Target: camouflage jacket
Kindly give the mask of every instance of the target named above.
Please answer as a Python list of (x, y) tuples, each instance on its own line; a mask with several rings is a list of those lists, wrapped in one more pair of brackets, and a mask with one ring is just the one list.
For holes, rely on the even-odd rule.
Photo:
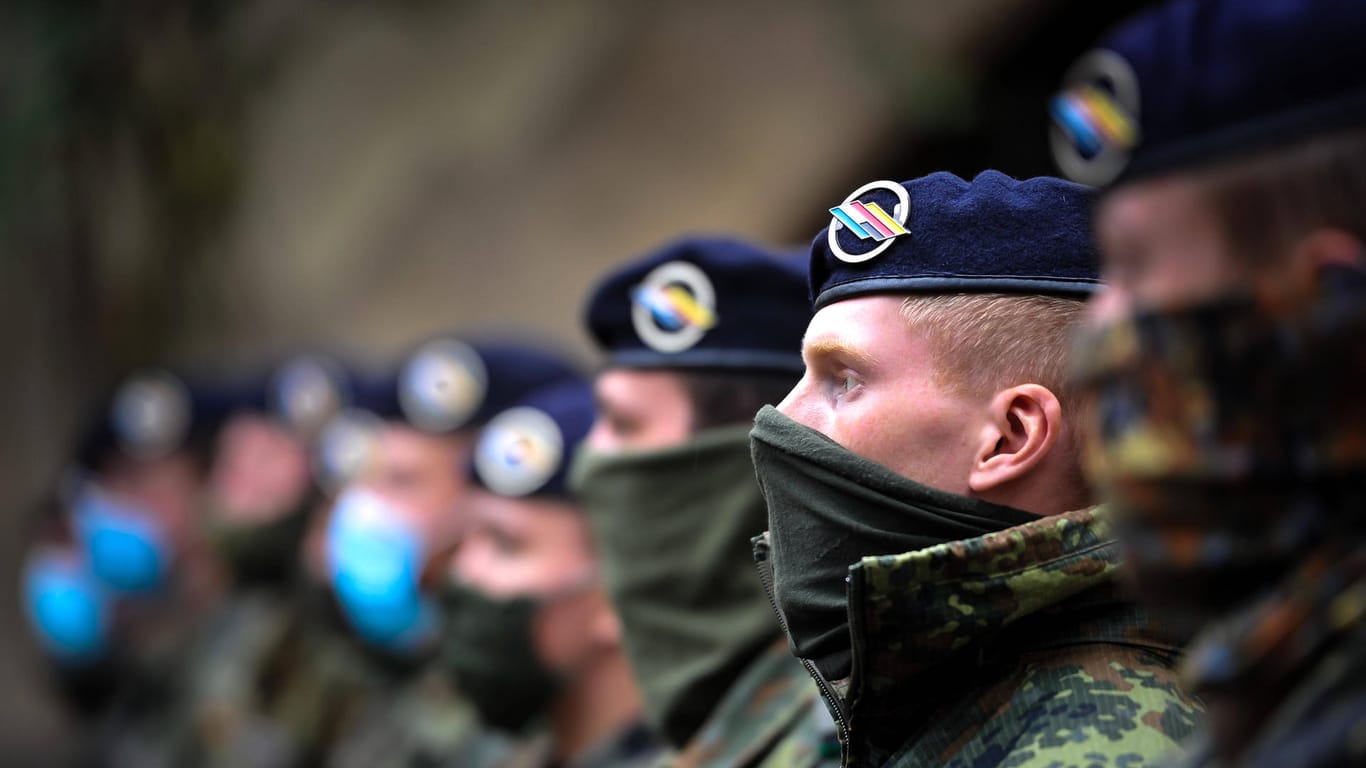
[(770, 768), (806, 768), (838, 765), (839, 748), (834, 725), (810, 676), (792, 656), (784, 639), (773, 644), (752, 663), (726, 694), (719, 705), (684, 749), (665, 758), (659, 764), (681, 768), (739, 768), (743, 766)]
[(1366, 547), (1342, 556), (1332, 544), (1312, 553), (1276, 588), (1202, 631), (1180, 672), (1190, 689), (1206, 696), (1209, 706), (1208, 728), (1190, 742), (1190, 753), (1172, 763), (1188, 768), (1221, 768), (1225, 766), (1325, 768), (1366, 764), (1366, 613)]
[(543, 733), (537, 738), (524, 741), (504, 759), (497, 763), (497, 768), (547, 768), (552, 765), (561, 768), (645, 768), (657, 763), (662, 747), (657, 736), (640, 720), (620, 730), (583, 754), (561, 763), (555, 763), (553, 756), (553, 742), (548, 733)]
[(845, 765), (944, 766), (971, 768), (1066, 766), (1141, 766), (1170, 751), (1191, 732), (1201, 707), (1178, 688), (1175, 670), (1179, 645), (1135, 606), (1118, 598), (1114, 581), (1119, 556), (1103, 510), (1090, 508), (1042, 519), (999, 532), (898, 555), (866, 558), (850, 568), (849, 601), (853, 670), (849, 679), (820, 683), (842, 729)]
[(194, 693), (188, 706), (195, 725), (195, 758), (186, 764), (201, 766), (251, 766), (287, 768), (302, 765), (392, 767), (491, 765), (507, 753), (507, 741), (480, 725), (470, 704), (457, 695), (436, 665), (385, 659), (363, 647), (334, 614), (326, 595), (309, 590), (286, 595), (259, 589), (231, 599), (212, 629), (213, 640), (189, 673)]

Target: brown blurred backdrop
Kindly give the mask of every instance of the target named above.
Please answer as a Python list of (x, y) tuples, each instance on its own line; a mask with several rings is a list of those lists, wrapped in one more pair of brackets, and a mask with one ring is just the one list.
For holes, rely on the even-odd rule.
[(601, 0), (536, 4), (423, 0), (13, 0), (0, 8), (0, 505), (0, 738), (12, 760), (48, 762), (58, 754), (63, 721), (42, 689), (41, 669), (16, 608), (19, 521), (58, 471), (82, 410), (94, 393), (131, 368), (156, 362), (227, 371), (318, 345), (368, 359), (391, 359), (428, 332), (525, 327), (589, 355), (578, 317), (586, 291), (603, 270), (681, 232), (732, 232), (774, 244), (807, 242), (847, 193), (869, 178), (902, 179), (941, 168), (967, 175), (991, 166), (1019, 176), (1046, 173), (1044, 100), (1065, 67), (1106, 26), (1140, 3), (1085, 3), (1060, 0), (888, 0), (654, 3)]

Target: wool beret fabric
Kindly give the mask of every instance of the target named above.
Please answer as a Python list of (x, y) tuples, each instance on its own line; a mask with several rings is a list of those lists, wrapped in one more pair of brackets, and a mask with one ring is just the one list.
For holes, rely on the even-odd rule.
[[(1087, 184), (1111, 184), (1196, 165), (1366, 123), (1366, 4), (1356, 0), (1177, 0), (1146, 11), (1118, 27), (1066, 74), (1062, 91), (1051, 101), (1053, 153), (1065, 175)], [(1132, 134), (1117, 143), (1111, 130), (1115, 110), (1134, 124)], [(1089, 87), (1100, 95), (1091, 103), (1079, 95)]]
[(806, 296), (805, 253), (783, 253), (727, 237), (693, 237), (674, 241), (606, 276), (592, 293), (585, 312), (585, 325), (613, 367), (801, 371), (800, 342), (812, 313)]
[(1088, 187), (1046, 176), (1019, 181), (995, 171), (985, 171), (969, 182), (949, 173), (937, 173), (903, 183), (879, 182), (864, 186), (837, 208), (847, 209), (855, 203), (895, 219), (906, 232), (878, 240), (861, 234), (837, 218), (815, 238), (810, 255), (810, 295), (816, 310), (838, 300), (873, 294), (941, 293), (989, 293), (1042, 294), (1087, 297), (1099, 288), (1098, 260), (1089, 225), (1094, 192)]

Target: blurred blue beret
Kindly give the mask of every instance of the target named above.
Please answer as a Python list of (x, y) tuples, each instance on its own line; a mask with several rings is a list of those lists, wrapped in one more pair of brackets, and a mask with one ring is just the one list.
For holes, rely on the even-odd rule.
[(87, 471), (99, 473), (116, 455), (137, 459), (152, 459), (187, 450), (204, 458), (218, 429), (230, 413), (253, 399), (254, 393), (249, 387), (203, 379), (195, 379), (163, 369), (145, 369), (124, 377), (110, 393), (98, 399), (77, 446), (76, 463)]
[(582, 378), (559, 382), (527, 394), (512, 407), (494, 416), (482, 432), (470, 464), (470, 476), (475, 484), (499, 495), (514, 497), (530, 496), (569, 499), (567, 475), (575, 449), (587, 435), (595, 418), (594, 398), (590, 383)]
[(1126, 22), (1066, 73), (1062, 90), (1050, 102), (1050, 140), (1057, 165), (1068, 178), (1100, 186), (1211, 161), (1366, 123), (1366, 4), (1358, 0), (1177, 0), (1149, 10)]
[[(564, 356), (536, 346), (520, 342), (472, 341), (452, 335), (430, 339), (405, 356), (398, 365), (375, 371), (337, 368), (332, 371), (351, 408), (364, 411), (387, 421), (404, 421), (427, 432), (444, 433), (480, 426), (528, 392), (555, 381), (581, 376), (574, 364)], [(323, 371), (314, 371), (303, 378), (323, 378)]]
[(1087, 297), (1099, 288), (1098, 259), (1089, 227), (1093, 190), (1061, 179), (1042, 177), (1018, 181), (996, 171), (985, 171), (969, 182), (949, 173), (937, 173), (903, 183), (880, 181), (865, 185), (832, 210), (831, 225), (820, 232), (812, 246), (810, 261), (810, 298), (817, 309), (839, 300), (871, 294), (942, 293), (1016, 293)]
[(399, 411), (408, 422), (424, 430), (439, 433), (480, 426), (530, 392), (551, 383), (580, 376), (573, 363), (562, 355), (524, 343), (468, 341), (452, 335), (427, 341), (408, 357), (397, 374), (395, 396)]
[(359, 374), (335, 358), (319, 354), (306, 354), (289, 358), (275, 367), (266, 382), (263, 397), (265, 410), (296, 433), (306, 437), (315, 436), (338, 412), (354, 403), (361, 384)]
[[(373, 456), (376, 438), (384, 422), (403, 422), (430, 433), (443, 434), (483, 426), (488, 420), (535, 390), (561, 380), (578, 380), (581, 375), (566, 357), (525, 343), (480, 340), (472, 342), (452, 335), (426, 341), (394, 367), (373, 372), (341, 367), (332, 371), (344, 386), (345, 403), (321, 428), (314, 450), (314, 472), (319, 484), (330, 491), (340, 488)], [(305, 372), (304, 379), (317, 379), (321, 372)]]
[(801, 371), (800, 343), (811, 315), (805, 289), (804, 259), (795, 254), (784, 255), (739, 240), (717, 237), (697, 237), (678, 240), (608, 275), (595, 289), (586, 307), (586, 325), (599, 346), (607, 353), (609, 364), (622, 367)]

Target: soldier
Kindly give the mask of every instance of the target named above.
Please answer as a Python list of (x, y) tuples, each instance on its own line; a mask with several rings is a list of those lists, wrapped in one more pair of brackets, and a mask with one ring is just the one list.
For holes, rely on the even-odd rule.
[(313, 441), (324, 424), (350, 402), (354, 380), (341, 365), (321, 356), (301, 356), (288, 361), (270, 376), (249, 380), (237, 405), (219, 433), (201, 503), (206, 534), (230, 582), (230, 591), (209, 621), (189, 672), (188, 699), (184, 705), (194, 719), (193, 764), (205, 766), (249, 764), (261, 768), (305, 764), (316, 747), (318, 732), (285, 715), (282, 703), (289, 696), (279, 683), (285, 676), (273, 661), (310, 603), (299, 554), (312, 511), (320, 505), (322, 495), (311, 470)]
[(789, 389), (800, 371), (799, 337), (809, 315), (802, 272), (796, 261), (729, 238), (698, 238), (676, 241), (604, 278), (589, 301), (586, 324), (609, 361), (595, 383), (599, 415), (572, 472), (574, 493), (588, 513), (601, 554), (606, 584), (624, 628), (626, 649), (642, 692), (647, 718), (677, 753), (671, 761), (682, 766), (811, 765), (830, 755), (835, 731), (806, 672), (791, 659), (750, 559), (748, 540), (764, 528), (764, 511), (749, 459), (747, 433), (754, 412)]
[(517, 397), (541, 385), (575, 375), (572, 366), (556, 356), (530, 348), (495, 344), (470, 344), (453, 336), (427, 341), (406, 360), (395, 380), (384, 380), (373, 398), (375, 413), (383, 420), (374, 434), (372, 461), (343, 491), (327, 523), (326, 541), (329, 577), (345, 615), (359, 635), (377, 649), (398, 657), (419, 653), (436, 638), (437, 612), (433, 596), (424, 591), (423, 578), (442, 569), (459, 536), (461, 520), (455, 506), (466, 486), (463, 474), (479, 426)]
[(778, 407), (760, 410), (752, 434), (754, 464), (769, 510), (770, 531), (754, 544), (793, 648), (817, 681), (841, 730), (845, 765), (942, 765), (953, 766), (1136, 765), (1168, 750), (1189, 731), (1197, 707), (1177, 689), (1173, 670), (1179, 644), (1116, 593), (1115, 574), (1119, 559), (1104, 510), (1087, 506), (1092, 496), (1082, 480), (1071, 415), (1075, 399), (1064, 385), (1067, 339), (1098, 283), (1087, 223), (1093, 196), (1083, 187), (1050, 177), (1018, 181), (989, 170), (969, 182), (944, 172), (901, 184), (879, 180), (859, 188), (839, 206), (811, 249), (810, 286), (816, 311), (803, 341), (806, 375)]
[[(507, 753), (508, 740), (484, 727), (464, 693), (455, 689), (437, 657), (444, 617), (437, 593), (450, 556), (463, 532), (462, 500), (468, 489), (467, 469), (478, 430), (492, 417), (532, 390), (576, 375), (571, 364), (558, 356), (524, 344), (470, 342), (447, 336), (422, 344), (402, 365), (397, 374), (364, 386), (366, 401), (379, 422), (359, 429), (360, 453), (367, 456), (350, 474), (322, 531), (322, 566), (347, 623), (365, 645), (359, 666), (379, 678), (338, 715), (327, 747), (328, 763), (338, 768), (435, 765), (478, 766), (498, 761)], [(334, 451), (326, 466), (349, 464), (346, 449)], [(325, 681), (355, 674), (339, 665), (321, 677)], [(337, 645), (335, 636), (324, 645)]]
[(1077, 365), (1089, 400), (1088, 463), (1121, 517), (1131, 574), (1145, 603), (1190, 625), (1202, 627), (1181, 670), (1184, 682), (1209, 705), (1209, 716), (1183, 766), (1334, 766), (1366, 764), (1366, 548), (1362, 513), (1366, 474), (1366, 410), (1360, 388), (1366, 369), (1366, 149), (1366, 7), (1352, 0), (1213, 0), (1164, 4), (1125, 24), (1074, 67), (1052, 105), (1054, 155), (1066, 173), (1108, 186), (1094, 220), (1110, 288), (1095, 301), (1095, 323)]
[[(77, 468), (67, 476), (60, 493), (69, 550), (55, 559), (50, 550), (30, 562), (30, 597), (46, 599), (33, 604), (35, 623), (49, 648), (63, 652), (56, 659), (74, 686), (68, 690), (96, 699), (82, 704), (92, 716), (91, 762), (101, 765), (171, 765), (184, 758), (190, 727), (177, 704), (183, 700), (186, 670), (199, 644), (201, 624), (222, 598), (222, 583), (200, 529), (197, 504), (211, 442), (231, 399), (227, 391), (200, 381), (191, 383), (166, 371), (145, 371), (127, 378), (98, 410), (78, 452)], [(66, 643), (81, 637), (88, 643), (77, 658), (52, 642), (62, 628)], [(66, 597), (66, 621), (84, 624), (53, 624), (51, 598), (59, 593)], [(53, 592), (64, 584), (71, 591)]]
[(472, 488), (464, 504), (470, 527), (453, 560), (444, 602), (447, 618), (442, 660), (462, 692), (475, 703), (486, 724), (519, 734), (540, 723), (547, 736), (505, 764), (521, 766), (567, 766), (575, 768), (646, 765), (657, 755), (660, 744), (641, 719), (640, 697), (623, 650), (621, 625), (604, 590), (587, 522), (565, 486), (570, 459), (594, 420), (592, 389), (585, 380), (570, 380), (538, 390), (493, 419), (483, 432), (469, 469)]

